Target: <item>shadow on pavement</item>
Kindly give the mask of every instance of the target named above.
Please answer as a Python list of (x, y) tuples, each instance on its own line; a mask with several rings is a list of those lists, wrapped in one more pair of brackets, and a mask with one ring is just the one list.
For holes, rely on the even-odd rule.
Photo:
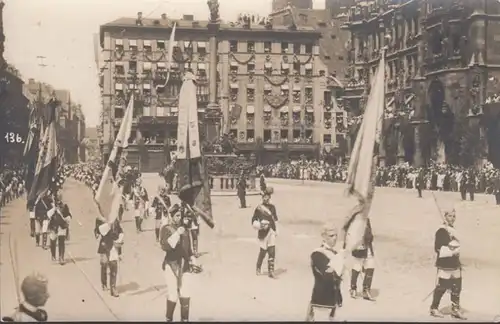
[(133, 296), (141, 295), (152, 292), (158, 292), (166, 288), (168, 286), (166, 285), (155, 285), (148, 288), (134, 292), (128, 295)]
[[(287, 269), (283, 268), (277, 268), (274, 273), (276, 277), (280, 277), (278, 276), (285, 274), (287, 271)], [(266, 276), (268, 275), (268, 271), (263, 271), (262, 273), (263, 277), (264, 275)]]
[(139, 289), (140, 287), (140, 285), (136, 282), (131, 282), (126, 284), (120, 285), (117, 286), (118, 293), (124, 293), (130, 291), (135, 291)]
[(76, 263), (77, 262), (84, 262), (92, 260), (98, 258), (96, 257), (75, 257), (71, 259)]
[[(372, 297), (375, 299), (380, 295), (380, 290), (376, 288), (372, 288), (370, 291)], [(356, 295), (357, 298), (363, 298), (363, 293), (360, 291), (358, 291)]]

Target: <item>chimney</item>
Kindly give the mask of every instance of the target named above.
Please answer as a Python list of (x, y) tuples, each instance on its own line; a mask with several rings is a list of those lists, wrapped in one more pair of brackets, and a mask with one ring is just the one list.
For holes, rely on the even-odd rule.
[(167, 18), (167, 15), (164, 13), (161, 14), (161, 19), (164, 20), (168, 19)]
[(183, 16), (182, 20), (189, 21), (193, 21), (194, 19), (194, 15), (185, 15), (187, 14), (183, 15)]
[(143, 25), (142, 20), (142, 12), (138, 12), (137, 14), (136, 25), (141, 26)]

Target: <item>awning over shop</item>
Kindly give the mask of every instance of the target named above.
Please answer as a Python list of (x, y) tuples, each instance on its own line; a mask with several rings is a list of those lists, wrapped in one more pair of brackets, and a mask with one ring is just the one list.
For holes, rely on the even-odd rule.
[(281, 89), (284, 90), (288, 90), (289, 88), (290, 87), (286, 84), (282, 84), (284, 85), (281, 85)]
[(307, 63), (305, 66), (305, 69), (310, 70), (312, 69), (312, 64), (311, 63)]
[(149, 83), (144, 83), (143, 85), (143, 89), (147, 90), (151, 89), (151, 87)]
[(129, 40), (129, 46), (137, 46), (137, 40)]
[(272, 110), (271, 106), (267, 105), (265, 105), (263, 109), (265, 113), (266, 112), (271, 112)]
[(123, 84), (119, 83), (116, 83), (115, 86), (115, 90), (123, 90)]
[(206, 67), (205, 63), (198, 63), (198, 69), (201, 70), (205, 70), (206, 68)]
[(119, 46), (123, 45), (123, 39), (115, 39), (115, 45), (121, 45)]
[(166, 63), (164, 62), (158, 62), (157, 65), (158, 68), (165, 68), (166, 67)]
[(170, 107), (170, 111), (171, 113), (175, 113), (178, 112), (178, 107)]
[(272, 63), (270, 62), (265, 62), (264, 65), (265, 68), (268, 69), (272, 68)]
[(143, 65), (143, 70), (147, 70), (145, 71), (151, 70), (151, 66), (152, 66), (151, 62), (144, 62)]
[(231, 89), (238, 89), (239, 87), (237, 83), (231, 83), (230, 86)]
[(293, 112), (300, 112), (301, 111), (301, 107), (299, 106), (294, 106), (293, 108)]
[(306, 107), (306, 111), (309, 112), (314, 112), (314, 107), (311, 105), (307, 105)]
[(250, 83), (248, 84), (247, 85), (247, 89), (254, 89), (255, 88), (255, 84), (251, 83)]
[(116, 61), (118, 62), (115, 62), (115, 66), (124, 66), (124, 62), (120, 61)]
[(289, 110), (288, 106), (284, 106), (280, 108), (280, 113), (288, 113), (289, 111)]
[(206, 42), (197, 42), (197, 47), (200, 48), (206, 48)]
[(293, 91), (300, 91), (301, 89), (300, 85), (295, 84), (293, 87)]
[(246, 108), (247, 115), (248, 114), (253, 114), (255, 113), (255, 109), (254, 106), (250, 105), (249, 104)]
[(264, 90), (272, 90), (272, 88), (270, 84), (265, 84), (264, 86)]
[(233, 61), (231, 63), (230, 61), (230, 66), (233, 67), (237, 67), (238, 65), (238, 63)]
[(143, 42), (143, 46), (147, 47), (151, 46), (151, 41), (149, 40), (144, 40)]

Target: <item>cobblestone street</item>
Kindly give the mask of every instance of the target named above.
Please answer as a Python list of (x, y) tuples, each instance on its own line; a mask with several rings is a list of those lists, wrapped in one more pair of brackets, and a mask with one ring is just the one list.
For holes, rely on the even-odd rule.
[[(272, 199), (277, 208), (280, 220), (277, 250), (277, 280), (255, 276), (255, 261), (258, 251), (255, 233), (250, 224), (252, 213), (260, 198), (256, 196), (248, 197), (249, 209), (239, 209), (237, 197), (212, 197), (213, 209), (217, 224), (214, 230), (202, 225), (200, 249), (204, 272), (196, 277), (197, 288), (192, 297), (192, 320), (220, 321), (235, 320), (245, 321), (254, 320), (303, 320), (312, 286), (312, 276), (309, 264), (309, 253), (321, 243), (320, 228), (327, 219), (342, 219), (353, 204), (343, 196), (344, 185), (340, 184), (269, 179), (269, 183), (276, 191)], [(19, 258), (20, 278), (36, 269), (48, 276), (51, 297), (47, 305), (50, 320), (64, 321), (87, 320), (124, 320), (161, 321), (165, 319), (165, 286), (161, 268), (163, 253), (154, 237), (154, 219), (145, 220), (144, 233), (136, 234), (131, 212), (125, 213), (123, 225), (125, 232), (124, 258), (120, 265), (118, 284), (120, 298), (113, 298), (100, 290), (97, 245), (93, 232), (96, 211), (88, 188), (72, 179), (67, 179), (63, 194), (74, 215), (67, 259), (75, 261), (62, 266), (51, 263), (49, 252), (36, 247), (29, 235), (28, 219), (24, 199), (19, 199), (2, 209), (1, 225), (1, 314), (8, 314), (16, 305), (15, 287), (9, 254), (9, 236), (15, 237)], [(374, 292), (377, 296), (377, 302), (350, 299), (347, 295), (349, 275), (344, 276), (344, 305), (338, 312), (338, 320), (413, 321), (427, 321), (433, 319), (427, 315), (431, 298), (424, 300), (434, 287), (436, 271), (434, 267), (433, 236), (441, 221), (431, 192), (424, 192), (424, 199), (418, 199), (415, 191), (389, 188), (377, 188), (371, 216), (375, 237), (375, 254), (377, 263), (374, 282)], [(478, 195), (475, 202), (460, 202), (458, 193), (437, 192), (436, 197), (442, 210), (454, 206), (457, 211), (457, 228), (461, 236), (464, 286), (461, 301), (471, 321), (491, 321), (500, 311), (500, 254), (494, 253), (500, 245), (500, 214), (492, 196)], [(151, 197), (161, 180), (157, 175), (147, 174), (143, 179)], [(445, 295), (441, 305), (446, 308), (449, 304), (449, 295)], [(317, 320), (323, 320), (322, 314), (318, 314)]]

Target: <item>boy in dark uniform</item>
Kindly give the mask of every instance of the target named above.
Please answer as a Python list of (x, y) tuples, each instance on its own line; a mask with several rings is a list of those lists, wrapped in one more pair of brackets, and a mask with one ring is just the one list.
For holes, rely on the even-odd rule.
[(371, 294), (371, 287), (373, 279), (375, 262), (374, 263), (373, 235), (370, 220), (368, 218), (363, 239), (363, 241), (359, 247), (352, 251), (353, 263), (351, 274), (351, 285), (350, 294), (352, 298), (357, 298), (357, 283), (360, 272), (364, 272), (363, 287), (363, 298), (367, 300), (374, 300)]
[(192, 273), (197, 266), (195, 260), (189, 228), (190, 217), (185, 217), (183, 208), (175, 203), (169, 210), (171, 221), (162, 227), (161, 232), (161, 242), (162, 249), (166, 252), (162, 266), (164, 273), (167, 285), (166, 318), (167, 322), (172, 322), (175, 309), (178, 301), (181, 306), (181, 321), (185, 322), (189, 321), (190, 302), (190, 295), (193, 283)]
[(51, 253), (52, 261), (56, 261), (56, 248), (59, 252), (59, 262), (62, 266), (65, 262), (65, 247), (68, 230), (70, 221), (72, 217), (69, 208), (67, 204), (63, 203), (62, 198), (60, 195), (55, 196), (52, 208), (48, 211), (47, 215), (49, 219), (49, 226), (50, 249)]
[(306, 321), (314, 321), (314, 312), (316, 308), (330, 309), (329, 320), (333, 321), (337, 307), (341, 307), (343, 302), (340, 285), (345, 262), (345, 252), (342, 250), (339, 251), (335, 250), (338, 234), (338, 230), (333, 226), (326, 226), (322, 232), (322, 236), (323, 242), (320, 248), (314, 250), (311, 255), (311, 266), (314, 278), (314, 285), (310, 303), (308, 309)]
[(116, 287), (118, 273), (118, 262), (121, 255), (121, 248), (123, 244), (124, 237), (124, 233), (118, 220), (116, 220), (110, 225), (102, 220), (97, 218), (94, 231), (96, 238), (100, 238), (99, 246), (97, 251), (100, 256), (102, 290), (107, 290), (107, 272), (108, 266), (110, 271), (110, 294), (114, 297), (119, 297)]
[(260, 245), (260, 249), (257, 261), (256, 270), (257, 275), (261, 275), (261, 267), (266, 254), (269, 254), (268, 259), (268, 276), (271, 278), (276, 278), (274, 271), (275, 264), (276, 250), (275, 246), (277, 233), (277, 226), (278, 218), (275, 206), (269, 202), (274, 189), (268, 186), (262, 194), (262, 204), (256, 207), (251, 221), (252, 225), (258, 232), (258, 237)]
[(158, 188), (158, 194), (153, 200), (151, 206), (155, 212), (155, 233), (156, 241), (159, 242), (161, 225), (162, 225), (162, 220), (164, 217), (168, 217), (168, 210), (171, 206), (171, 201), (168, 195), (168, 189), (160, 186)]
[(437, 275), (438, 281), (433, 294), (433, 300), (430, 309), (430, 315), (441, 318), (445, 316), (439, 310), (439, 305), (442, 298), (446, 291), (450, 290), (451, 294), (452, 310), (451, 316), (458, 319), (466, 319), (462, 314), (460, 306), (460, 295), (462, 287), (461, 267), (460, 256), (460, 243), (454, 225), (456, 218), (455, 211), (445, 212), (444, 219), (444, 224), (436, 231), (435, 238), (435, 251), (437, 255), (436, 264), (438, 271)]

